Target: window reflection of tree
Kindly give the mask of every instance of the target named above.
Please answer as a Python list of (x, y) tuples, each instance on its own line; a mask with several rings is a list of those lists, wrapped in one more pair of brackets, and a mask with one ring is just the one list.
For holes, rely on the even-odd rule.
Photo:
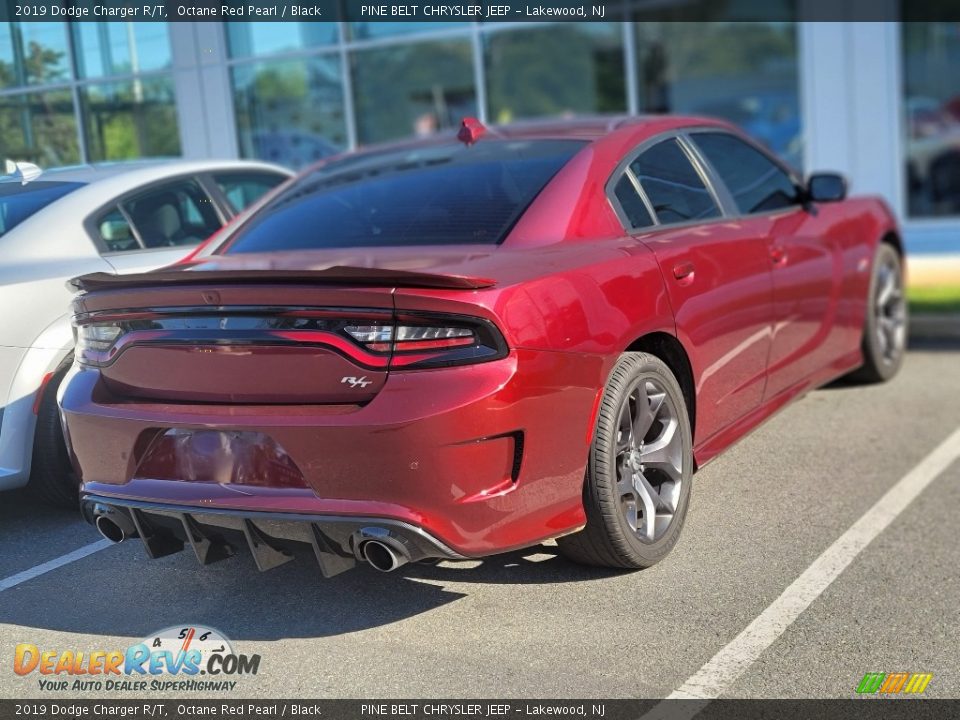
[(506, 123), (517, 119), (599, 113), (622, 113), (626, 111), (626, 87), (622, 38), (622, 27), (615, 23), (596, 23), (589, 25), (555, 25), (546, 27), (499, 30), (489, 33), (485, 40), (485, 59), (490, 115), (496, 122)]
[[(473, 81), (472, 53), (469, 41), (465, 39), (417, 42), (413, 44), (358, 50), (351, 58), (359, 141), (363, 145), (411, 135), (418, 130), (429, 130), (432, 122), (439, 129), (454, 127), (462, 117), (477, 114), (476, 93)], [(433, 115), (431, 120), (424, 119), (424, 115)]]
[(172, 85), (168, 78), (149, 78), (139, 80), (92, 86), (83, 89), (81, 94), (91, 159), (108, 160), (142, 156), (178, 155), (180, 151), (179, 134), (176, 119)]
[[(9, 96), (0, 99), (0, 145), (4, 157), (46, 165), (54, 165), (77, 161), (79, 157), (72, 101), (68, 93), (61, 91), (48, 91)], [(30, 40), (25, 46), (22, 32), (17, 24), (10, 24), (10, 35), (13, 63), (0, 61), (0, 87), (10, 87), (48, 84), (65, 80), (64, 52), (42, 46), (39, 42)]]

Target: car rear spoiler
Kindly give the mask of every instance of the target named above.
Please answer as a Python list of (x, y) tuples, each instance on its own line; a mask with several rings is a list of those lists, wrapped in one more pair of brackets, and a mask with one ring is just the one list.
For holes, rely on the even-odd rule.
[(81, 292), (174, 285), (251, 284), (321, 284), (357, 286), (462, 289), (468, 290), (494, 286), (495, 280), (460, 275), (349, 266), (337, 266), (319, 270), (214, 270), (192, 271), (188, 268), (121, 275), (99, 272), (76, 277), (67, 282), (68, 289)]

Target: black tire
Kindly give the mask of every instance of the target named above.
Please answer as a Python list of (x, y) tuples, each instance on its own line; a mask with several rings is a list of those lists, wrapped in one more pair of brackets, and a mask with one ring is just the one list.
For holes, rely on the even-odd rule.
[[(622, 354), (606, 386), (599, 411), (594, 441), (591, 448), (583, 494), (587, 523), (582, 531), (558, 539), (559, 550), (569, 559), (587, 565), (628, 569), (647, 568), (662, 560), (674, 547), (680, 535), (689, 503), (693, 467), (692, 436), (687, 409), (681, 388), (668, 366), (656, 356), (640, 352)], [(623, 412), (628, 412), (634, 393), (641, 385), (645, 388), (662, 388), (665, 403), (669, 400), (676, 423), (673, 431), (680, 434), (676, 447), (679, 465), (679, 494), (674, 498), (672, 517), (661, 535), (652, 540), (640, 538), (638, 510), (632, 511), (638, 527), (631, 526), (629, 504), (622, 492), (622, 476), (618, 440), (622, 435)], [(639, 474), (656, 479), (658, 471), (648, 468)], [(656, 433), (658, 419), (646, 434)], [(656, 489), (661, 493), (665, 486), (661, 484)], [(634, 496), (634, 506), (640, 504)]]
[[(909, 319), (904, 291), (902, 260), (895, 248), (887, 243), (881, 243), (877, 248), (872, 269), (862, 343), (864, 364), (848, 376), (853, 382), (876, 383), (888, 381), (896, 375), (902, 365), (906, 348), (906, 340), (909, 327)], [(886, 297), (885, 286), (888, 281), (888, 273), (892, 273), (895, 289), (893, 297)], [(886, 324), (887, 329), (881, 333), (881, 328)]]
[(47, 384), (39, 405), (34, 441), (31, 475), (28, 487), (31, 493), (43, 502), (56, 506), (77, 507), (79, 482), (68, 455), (56, 399), (57, 391), (72, 362), (72, 357), (68, 357), (61, 365)]

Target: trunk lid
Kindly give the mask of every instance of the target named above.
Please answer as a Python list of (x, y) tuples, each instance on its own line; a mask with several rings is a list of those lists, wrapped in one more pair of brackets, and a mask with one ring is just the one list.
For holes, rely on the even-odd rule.
[(111, 335), (90, 351), (78, 349), (81, 359), (99, 367), (104, 388), (118, 398), (158, 401), (254, 404), (363, 404), (373, 399), (385, 383), (392, 354), (391, 347), (357, 341), (355, 335), (391, 325), (395, 319), (394, 293), (398, 288), (470, 291), (494, 285), (493, 279), (463, 272), (465, 253), (447, 249), (418, 258), (408, 253), (378, 253), (376, 263), (372, 254), (351, 252), (279, 253), (218, 256), (157, 271), (119, 276), (100, 272), (73, 279), (69, 285), (80, 293), (73, 302), (82, 342), (87, 326), (98, 326)]
[(362, 404), (374, 398), (386, 380), (389, 354), (367, 352), (342, 333), (345, 326), (389, 323), (393, 316), (392, 289), (322, 288), (289, 281), (280, 286), (244, 281), (196, 285), (160, 284), (142, 288), (123, 285), (111, 291), (94, 291), (80, 297), (76, 305), (79, 323), (123, 328), (114, 345), (99, 358), (103, 387), (119, 398), (157, 401), (256, 404)]

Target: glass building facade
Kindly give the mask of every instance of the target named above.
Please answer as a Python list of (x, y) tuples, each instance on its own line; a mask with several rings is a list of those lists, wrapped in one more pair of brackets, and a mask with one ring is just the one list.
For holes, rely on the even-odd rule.
[(908, 215), (918, 217), (960, 216), (960, 23), (910, 22), (902, 26), (904, 112), (905, 116), (904, 153), (906, 168), (905, 177)]
[(166, 24), (100, 23), (12, 22), (0, 24), (0, 152), (4, 157), (33, 162), (45, 167), (147, 156), (178, 156), (181, 149), (172, 79), (169, 28)]
[[(671, 3), (652, 4), (656, 9), (591, 23), (296, 22), (288, 23), (0, 23), (0, 156), (50, 166), (151, 156), (248, 157), (301, 167), (341, 150), (451, 128), (469, 114), (489, 123), (601, 113), (630, 114), (673, 112), (718, 116), (736, 123), (797, 168), (839, 169), (852, 177), (855, 192), (878, 192), (886, 197), (919, 242), (945, 243), (960, 229), (960, 73), (960, 25), (953, 23), (803, 23), (802, 0), (772, 0), (766, 22), (742, 22), (735, 2), (684, 4), (684, 23)], [(690, 8), (703, 6), (696, 22), (690, 22)]]
[[(432, 132), (457, 125), (468, 114), (499, 124), (524, 119), (603, 113), (683, 112), (719, 115), (739, 123), (790, 161), (801, 163), (801, 134), (796, 23), (788, 20), (760, 23), (737, 22), (735, 17), (706, 23), (675, 22), (662, 13), (628, 22), (534, 24), (406, 23), (232, 23), (224, 29), (240, 154), (300, 165), (340, 149)], [(783, 2), (782, 15), (791, 18), (791, 2)]]

